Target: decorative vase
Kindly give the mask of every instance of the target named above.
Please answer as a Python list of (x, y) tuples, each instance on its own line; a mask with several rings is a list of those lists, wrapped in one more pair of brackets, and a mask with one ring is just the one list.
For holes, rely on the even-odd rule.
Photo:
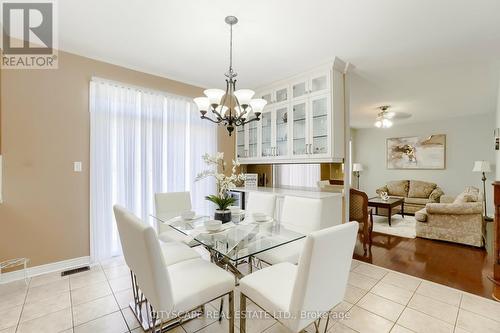
[(222, 221), (222, 223), (226, 223), (231, 221), (232, 220), (231, 215), (231, 211), (229, 210), (216, 210), (214, 214), (214, 219)]

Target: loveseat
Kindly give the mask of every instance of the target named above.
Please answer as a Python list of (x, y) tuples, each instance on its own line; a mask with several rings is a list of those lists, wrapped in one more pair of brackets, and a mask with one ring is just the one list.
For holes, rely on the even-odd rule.
[(416, 225), (416, 235), (420, 237), (447, 241), (480, 247), (483, 246), (484, 231), (483, 212), (483, 198), (478, 189), (474, 187), (468, 187), (459, 195), (455, 198), (444, 195), (441, 198), (441, 203), (428, 203), (425, 208), (415, 213)]
[(376, 190), (379, 195), (383, 192), (385, 192), (392, 197), (400, 197), (404, 199), (404, 213), (413, 214), (423, 208), (429, 203), (436, 203), (440, 202), (440, 197), (445, 193), (434, 183), (416, 180), (399, 180), (389, 182), (384, 186)]

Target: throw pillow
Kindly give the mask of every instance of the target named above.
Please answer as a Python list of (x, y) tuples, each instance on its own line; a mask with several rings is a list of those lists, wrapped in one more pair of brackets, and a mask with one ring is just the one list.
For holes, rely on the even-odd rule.
[(395, 196), (407, 197), (408, 195), (408, 190), (409, 186), (408, 184), (408, 180), (402, 180), (398, 181), (392, 181), (387, 183), (387, 186), (389, 193), (387, 194)]
[(409, 188), (408, 197), (415, 198), (429, 198), (429, 197), (431, 193), (437, 186), (437, 184), (428, 182), (415, 180), (411, 180), (409, 183)]

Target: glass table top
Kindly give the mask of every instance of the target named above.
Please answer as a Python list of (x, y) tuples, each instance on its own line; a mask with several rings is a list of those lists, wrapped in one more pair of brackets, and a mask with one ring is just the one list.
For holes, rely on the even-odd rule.
[(159, 215), (152, 215), (152, 217), (163, 223), (167, 224), (175, 230), (202, 244), (211, 250), (215, 251), (220, 254), (233, 261), (237, 261), (270, 249), (304, 238), (305, 235), (285, 228), (280, 225), (278, 221), (271, 219), (267, 222), (257, 222), (247, 219), (237, 224), (230, 222), (223, 224), (221, 229), (216, 232), (208, 232), (204, 227), (205, 222), (212, 219), (210, 216), (198, 216), (191, 220), (185, 220), (180, 217), (170, 218), (166, 218)]

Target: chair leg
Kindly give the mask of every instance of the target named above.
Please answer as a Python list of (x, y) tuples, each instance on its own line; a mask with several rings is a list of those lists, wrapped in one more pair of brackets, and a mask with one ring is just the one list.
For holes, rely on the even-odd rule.
[(371, 224), (370, 222), (369, 235), (369, 249), (371, 253), (372, 242), (372, 238), (373, 224), (373, 215), (371, 212), (370, 216), (370, 220)]
[(246, 331), (246, 296), (242, 293), (240, 293), (240, 333), (245, 333)]
[(219, 319), (218, 317), (219, 322), (221, 322), (223, 318), (223, 308), (224, 300), (224, 296), (222, 297), (221, 298), (219, 312)]
[(229, 308), (228, 314), (229, 318), (229, 333), (234, 333), (234, 291), (231, 291), (228, 296), (229, 300), (228, 304)]
[(321, 319), (320, 317), (318, 320), (314, 322), (315, 329), (315, 333), (319, 333), (319, 330)]
[(330, 312), (329, 310), (328, 315), (325, 327), (324, 332), (325, 333), (327, 332), (330, 318)]

